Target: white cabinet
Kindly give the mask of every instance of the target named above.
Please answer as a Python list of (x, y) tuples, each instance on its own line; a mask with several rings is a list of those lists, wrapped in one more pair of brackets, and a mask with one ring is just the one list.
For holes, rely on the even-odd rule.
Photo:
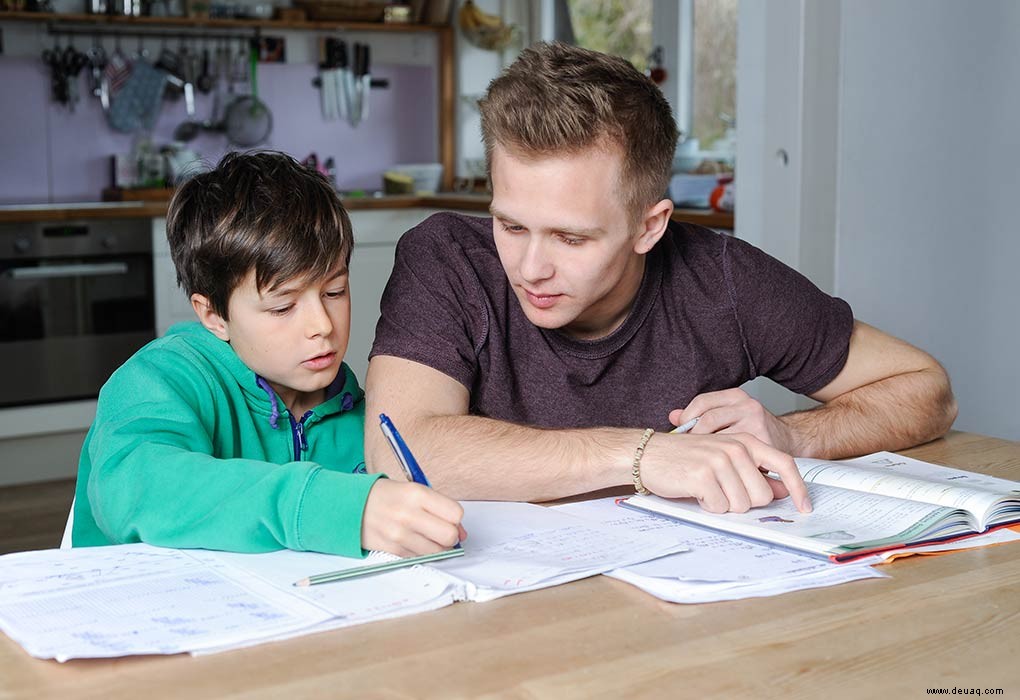
[(177, 285), (175, 269), (171, 258), (166, 236), (166, 218), (155, 218), (152, 222), (153, 278), (156, 330), (157, 337), (163, 335), (170, 326), (178, 322), (195, 320), (195, 315), (186, 294)]
[(363, 385), (368, 367), (368, 357), (375, 334), (375, 330), (379, 315), (381, 297), (392, 270), (396, 244), (402, 234), (432, 214), (434, 210), (414, 208), (410, 209), (366, 210), (349, 212), (353, 228), (355, 241), (350, 264), (350, 290), (352, 302), (351, 333), (345, 360)]
[[(355, 240), (350, 267), (350, 290), (352, 302), (352, 315), (350, 339), (345, 360), (363, 384), (368, 364), (368, 357), (374, 337), (381, 297), (392, 268), (396, 243), (402, 234), (432, 214), (436, 210), (421, 208), (357, 210), (349, 213), (353, 227)], [(154, 282), (157, 335), (163, 335), (170, 326), (177, 322), (195, 320), (195, 316), (185, 293), (177, 285), (175, 271), (166, 240), (166, 218), (153, 219), (153, 278)]]

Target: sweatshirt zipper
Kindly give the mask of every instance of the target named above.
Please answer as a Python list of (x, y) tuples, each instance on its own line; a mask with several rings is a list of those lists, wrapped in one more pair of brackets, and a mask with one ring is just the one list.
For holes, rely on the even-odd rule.
[(313, 411), (307, 411), (299, 421), (295, 421), (292, 414), (290, 417), (292, 426), (292, 432), (294, 449), (295, 461), (301, 461), (302, 457), (302, 452), (307, 451), (308, 447), (305, 431), (305, 422), (313, 413)]

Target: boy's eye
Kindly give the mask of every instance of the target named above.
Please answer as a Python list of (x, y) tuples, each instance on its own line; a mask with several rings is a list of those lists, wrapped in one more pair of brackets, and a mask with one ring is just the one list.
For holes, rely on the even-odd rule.
[(282, 316), (289, 312), (293, 307), (293, 305), (288, 305), (274, 308), (268, 310), (271, 315), (278, 316)]
[(329, 299), (335, 299), (343, 297), (346, 293), (346, 288), (342, 288), (337, 290), (332, 290), (325, 293), (325, 296)]

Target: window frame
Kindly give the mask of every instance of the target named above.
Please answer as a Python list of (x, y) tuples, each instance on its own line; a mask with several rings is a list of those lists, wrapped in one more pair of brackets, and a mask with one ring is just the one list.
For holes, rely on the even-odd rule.
[(694, 77), (694, 19), (693, 0), (652, 0), (652, 44), (663, 48), (664, 67), (667, 72), (667, 80), (659, 87), (672, 106), (678, 129), (686, 136), (690, 134), (693, 123)]

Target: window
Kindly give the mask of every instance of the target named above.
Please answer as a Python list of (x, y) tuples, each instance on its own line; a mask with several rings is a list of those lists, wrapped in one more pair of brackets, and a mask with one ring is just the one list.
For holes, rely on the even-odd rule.
[(703, 148), (733, 147), (718, 142), (727, 138), (727, 130), (735, 124), (736, 108), (736, 38), (737, 0), (694, 0), (693, 15), (693, 33), (694, 39), (692, 88), (693, 92), (690, 137), (698, 138)]
[[(667, 76), (661, 87), (674, 108), (679, 127), (690, 138), (698, 138), (701, 149), (732, 153), (736, 112), (736, 42), (737, 0), (565, 0), (568, 7), (574, 41), (577, 45), (627, 58), (640, 70), (648, 71), (650, 54), (660, 45)], [(557, 31), (556, 36), (564, 36), (564, 32)]]
[(569, 0), (569, 9), (575, 43), (579, 46), (606, 53), (624, 57), (643, 72), (648, 68), (649, 56), (653, 48), (652, 39), (652, 0)]

